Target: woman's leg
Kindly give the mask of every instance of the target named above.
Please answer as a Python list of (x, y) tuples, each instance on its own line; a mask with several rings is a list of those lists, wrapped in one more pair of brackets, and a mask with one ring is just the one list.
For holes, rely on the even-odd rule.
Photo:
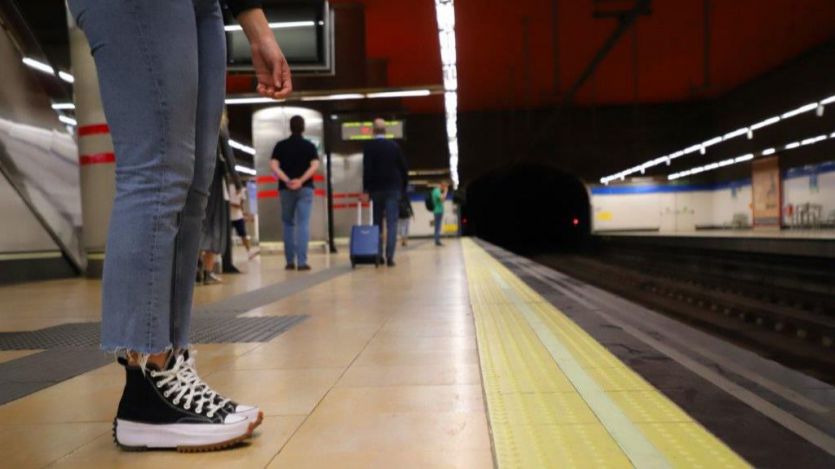
[[(198, 64), (198, 92), (195, 128), (193, 132), (195, 154), (194, 175), (189, 188), (176, 241), (175, 273), (172, 286), (173, 296), (170, 333), (170, 340), (176, 348), (188, 348), (194, 282), (192, 273), (197, 261), (203, 221), (205, 216), (209, 189), (214, 175), (221, 113), (224, 105), (226, 69), (226, 44), (222, 16), (218, 0), (192, 0), (196, 17), (196, 29)], [(211, 266), (206, 266), (206, 270), (211, 272)]]
[[(71, 0), (70, 5), (79, 25), (86, 33), (96, 62), (103, 104), (116, 152), (116, 192), (107, 243), (103, 283), (102, 347), (107, 350), (130, 350), (142, 353), (160, 352), (172, 347), (170, 329), (175, 244), (194, 171), (195, 116), (198, 92), (197, 41), (194, 7), (191, 0), (151, 0), (139, 2), (122, 0)], [(193, 265), (188, 268), (189, 281), (194, 269)]]
[[(250, 418), (228, 407), (229, 401), (207, 394), (185, 354), (170, 354), (165, 361), (160, 353), (179, 343), (172, 341), (172, 323), (178, 295), (174, 283), (180, 233), (195, 174), (195, 117), (198, 110), (198, 37), (195, 13), (197, 5), (191, 0), (70, 0), (71, 11), (89, 39), (97, 66), (104, 108), (116, 152), (116, 192), (105, 259), (103, 289), (102, 347), (108, 350), (128, 350), (128, 359), (119, 358), (126, 371), (126, 382), (114, 420), (114, 439), (123, 448), (175, 448), (185, 451), (222, 449), (251, 436)], [(188, 270), (189, 284), (196, 261), (196, 246)]]

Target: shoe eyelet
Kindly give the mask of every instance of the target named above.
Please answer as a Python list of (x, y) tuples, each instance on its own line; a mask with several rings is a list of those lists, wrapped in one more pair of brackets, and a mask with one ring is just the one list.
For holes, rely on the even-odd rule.
[(210, 413), (205, 414), (208, 416), (206, 417), (212, 418), (214, 417), (214, 413), (208, 412)]
[(190, 404), (186, 403), (188, 404), (185, 404), (184, 408), (187, 410), (190, 410), (191, 407)]

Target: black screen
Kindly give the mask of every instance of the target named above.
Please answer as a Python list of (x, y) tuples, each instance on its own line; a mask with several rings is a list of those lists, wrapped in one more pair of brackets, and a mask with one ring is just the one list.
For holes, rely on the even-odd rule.
[[(325, 52), (326, 31), (325, 2), (308, 2), (304, 3), (284, 3), (277, 5), (264, 5), (264, 12), (281, 47), (290, 65), (324, 65), (326, 61)], [(245, 35), (234, 20), (227, 28), (227, 47), (228, 61), (231, 66), (247, 67), (252, 65), (251, 50)]]

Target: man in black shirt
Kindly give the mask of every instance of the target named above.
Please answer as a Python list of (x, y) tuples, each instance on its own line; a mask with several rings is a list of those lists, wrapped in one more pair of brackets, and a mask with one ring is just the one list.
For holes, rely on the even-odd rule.
[(399, 203), (401, 195), (405, 191), (408, 180), (406, 160), (398, 144), (391, 140), (386, 139), (385, 121), (379, 118), (374, 120), (374, 139), (366, 143), (363, 156), (363, 188), (365, 200), (370, 197), (374, 205), (374, 224), (380, 226), (385, 214), (387, 235), (385, 252), (387, 265), (394, 266), (394, 256), (397, 238), (397, 228), (399, 212)]
[(319, 160), (317, 150), (314, 144), (303, 138), (305, 122), (301, 116), (293, 116), (290, 121), (291, 136), (277, 143), (273, 151), (270, 164), (273, 174), (277, 176), (282, 210), (283, 236), (285, 248), (286, 270), (310, 270), (307, 260), (307, 252), (309, 236), (309, 225), (314, 193), (313, 177), (319, 166)]

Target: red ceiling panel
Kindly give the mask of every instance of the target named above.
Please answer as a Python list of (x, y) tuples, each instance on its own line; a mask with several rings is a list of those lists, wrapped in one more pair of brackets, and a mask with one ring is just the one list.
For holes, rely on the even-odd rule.
[[(634, 30), (624, 35), (576, 96), (579, 104), (605, 104), (678, 101), (723, 93), (771, 69), (811, 47), (835, 37), (835, 0), (711, 0), (710, 57), (710, 87), (704, 87), (704, 0), (654, 0), (651, 15), (639, 18)], [(456, 0), (456, 9), (461, 110), (473, 110), (546, 105), (555, 101), (581, 73), (615, 27), (615, 19), (593, 19), (593, 0)], [(420, 85), (441, 82), (437, 33), (433, 0), (363, 0), (366, 9), (367, 49), (369, 57), (387, 60), (390, 86)], [(552, 4), (557, 4), (559, 90), (553, 89), (554, 58), (552, 36)], [(438, 98), (409, 103), (412, 111), (440, 111), (443, 105)]]

